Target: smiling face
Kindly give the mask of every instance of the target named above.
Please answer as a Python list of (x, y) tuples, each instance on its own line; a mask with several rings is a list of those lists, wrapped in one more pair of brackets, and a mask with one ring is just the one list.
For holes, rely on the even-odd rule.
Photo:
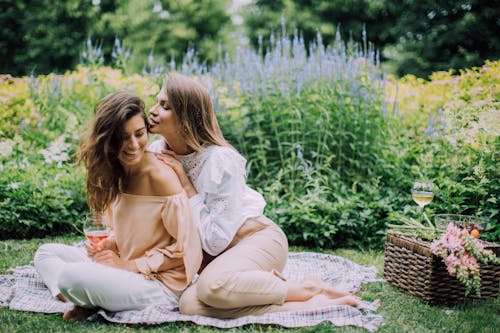
[(147, 128), (142, 114), (137, 114), (125, 122), (125, 123), (121, 132), (121, 146), (118, 155), (118, 159), (124, 167), (136, 165), (141, 162), (147, 146), (148, 140)]
[(156, 103), (150, 111), (151, 115), (149, 119), (150, 127), (150, 132), (156, 134), (160, 134), (168, 140), (169, 137), (179, 136), (181, 126), (177, 115), (169, 102), (167, 94), (164, 87), (159, 93), (156, 98)]

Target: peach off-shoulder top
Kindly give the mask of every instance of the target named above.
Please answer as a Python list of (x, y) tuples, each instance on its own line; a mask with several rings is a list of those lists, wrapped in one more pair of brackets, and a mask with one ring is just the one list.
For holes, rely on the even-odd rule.
[(114, 237), (120, 257), (125, 260), (134, 260), (139, 271), (148, 278), (152, 279), (156, 278), (175, 293), (179, 294), (189, 285), (200, 266), (202, 259), (201, 241), (193, 218), (186, 193), (183, 191), (177, 194), (168, 196), (146, 196), (121, 193), (118, 199), (108, 211), (108, 222), (114, 231)]

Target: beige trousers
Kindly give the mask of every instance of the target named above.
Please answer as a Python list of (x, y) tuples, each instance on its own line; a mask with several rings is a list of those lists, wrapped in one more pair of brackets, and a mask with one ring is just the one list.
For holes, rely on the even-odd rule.
[(258, 315), (268, 312), (287, 311), (287, 306), (283, 305), (287, 290), (285, 282), (280, 276), (279, 272), (283, 271), (288, 255), (288, 244), (286, 236), (283, 232), (275, 223), (263, 216), (248, 219), (239, 230), (227, 250), (218, 256), (201, 272), (198, 280), (183, 293), (180, 299), (180, 311), (185, 314), (209, 316), (219, 318), (234, 318), (246, 315)]

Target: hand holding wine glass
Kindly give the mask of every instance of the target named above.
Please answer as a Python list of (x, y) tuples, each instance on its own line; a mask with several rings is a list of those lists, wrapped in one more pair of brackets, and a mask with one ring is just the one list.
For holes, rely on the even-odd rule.
[(84, 223), (84, 233), (86, 237), (90, 243), (86, 246), (90, 256), (103, 249), (103, 243), (111, 234), (111, 230), (103, 223), (102, 219), (98, 216), (93, 215), (88, 217), (87, 217)]

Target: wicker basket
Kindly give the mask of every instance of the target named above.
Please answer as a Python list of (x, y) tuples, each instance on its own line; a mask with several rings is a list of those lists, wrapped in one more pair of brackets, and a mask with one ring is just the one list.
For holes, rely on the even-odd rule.
[[(462, 300), (478, 298), (473, 291), (465, 298), (465, 286), (454, 277), (450, 276), (441, 258), (433, 254), (430, 249), (430, 242), (388, 233), (386, 242), (384, 266), (384, 275), (387, 281), (412, 295), (419, 297), (427, 303), (454, 303)], [(481, 299), (498, 296), (499, 292), (500, 280), (500, 265), (486, 265), (480, 264), (481, 284)], [(485, 248), (492, 250), (498, 257), (500, 254), (500, 244), (486, 243)]]

